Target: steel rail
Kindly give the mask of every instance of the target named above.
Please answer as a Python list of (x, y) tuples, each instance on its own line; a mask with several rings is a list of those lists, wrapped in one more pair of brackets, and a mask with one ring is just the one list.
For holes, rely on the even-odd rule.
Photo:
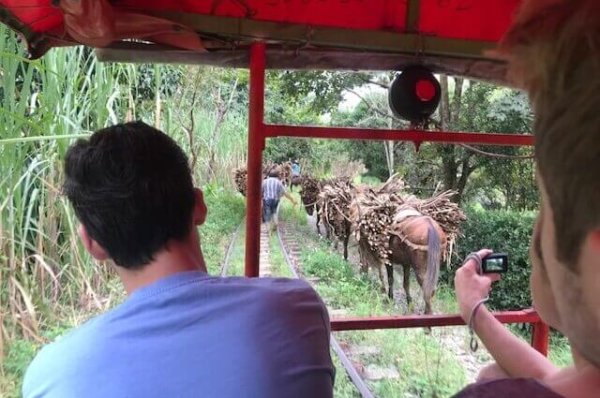
[[(369, 389), (364, 379), (360, 375), (342, 348), (331, 332), (330, 339), (330, 343), (333, 349), (339, 358), (346, 372), (363, 398), (375, 398), (374, 394)], [(295, 278), (302, 279), (298, 273), (294, 264), (288, 252), (286, 243), (282, 237), (281, 223), (277, 230), (277, 234), (279, 243), (285, 258), (286, 262)]]

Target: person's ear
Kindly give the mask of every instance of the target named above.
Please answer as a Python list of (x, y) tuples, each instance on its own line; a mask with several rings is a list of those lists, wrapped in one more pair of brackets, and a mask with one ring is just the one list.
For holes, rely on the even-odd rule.
[(85, 248), (90, 254), (94, 258), (97, 260), (102, 261), (108, 260), (110, 257), (108, 253), (100, 244), (90, 237), (84, 225), (81, 223), (78, 229), (78, 233), (83, 244)]
[(203, 198), (203, 193), (199, 188), (194, 188), (195, 198), (195, 203), (193, 215), (193, 219), (194, 225), (202, 225), (205, 221), (207, 213), (207, 208)]

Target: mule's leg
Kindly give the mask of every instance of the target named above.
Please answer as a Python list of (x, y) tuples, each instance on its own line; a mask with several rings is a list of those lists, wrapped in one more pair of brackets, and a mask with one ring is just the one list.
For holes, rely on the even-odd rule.
[(394, 299), (393, 289), (394, 283), (394, 270), (392, 265), (386, 264), (386, 268), (388, 281), (388, 295), (389, 299), (393, 301)]
[[(422, 268), (417, 265), (413, 265), (413, 268), (415, 271), (417, 281), (420, 287), (422, 292), (423, 292), (423, 290), (425, 274), (425, 269)], [(427, 298), (424, 293), (423, 293), (423, 297), (425, 302), (425, 314), (430, 314), (431, 312), (431, 308), (429, 300)]]
[(388, 292), (386, 288), (386, 280), (383, 275), (383, 269), (384, 265), (382, 264), (378, 264), (378, 269), (379, 277), (381, 285), (381, 290), (383, 294), (388, 294)]
[(409, 312), (412, 302), (412, 298), (410, 294), (410, 272), (411, 268), (410, 265), (404, 264), (403, 267), (403, 286), (405, 293), (406, 296), (407, 308), (409, 308)]
[(319, 223), (320, 223), (320, 216), (317, 209), (315, 209), (316, 227), (317, 232), (320, 236), (321, 235), (321, 231)]
[(344, 253), (343, 251), (344, 259), (344, 260), (348, 260), (348, 250), (349, 234), (346, 234), (344, 237), (343, 243)]
[[(425, 309), (424, 314), (432, 314), (431, 301), (432, 297), (433, 299), (433, 294), (431, 297), (427, 297), (424, 292), (423, 292), (423, 296), (425, 304)], [(419, 275), (419, 273), (417, 273), (417, 278), (418, 282), (421, 287), (422, 291), (423, 291), (424, 279), (424, 275)]]

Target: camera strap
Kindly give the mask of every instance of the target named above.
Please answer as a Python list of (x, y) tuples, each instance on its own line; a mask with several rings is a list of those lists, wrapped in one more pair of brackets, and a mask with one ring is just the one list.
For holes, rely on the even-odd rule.
[(474, 307), (471, 313), (468, 324), (470, 339), (470, 348), (472, 352), (476, 352), (479, 346), (477, 338), (474, 329), (475, 315), (476, 317), (477, 312), (482, 305), (490, 299), (487, 297), (478, 302)]
[[(476, 303), (471, 312), (471, 314), (468, 322), (468, 326), (470, 338), (470, 348), (472, 352), (476, 352), (479, 346), (477, 338), (474, 329), (475, 315), (476, 317), (477, 312), (482, 305), (489, 300), (489, 297), (485, 297), (485, 298)], [(474, 260), (477, 265), (477, 270), (479, 275), (482, 275), (482, 259), (480, 255), (476, 252), (472, 252), (465, 258), (465, 263), (470, 260)]]

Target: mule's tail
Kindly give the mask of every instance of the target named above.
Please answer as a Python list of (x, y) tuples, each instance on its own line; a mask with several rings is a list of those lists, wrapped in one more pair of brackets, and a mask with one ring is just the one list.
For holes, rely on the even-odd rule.
[(441, 253), (441, 239), (437, 230), (434, 226), (431, 219), (428, 218), (429, 227), (428, 228), (428, 240), (427, 263), (427, 268), (423, 287), (424, 297), (427, 303), (432, 298), (436, 288), (439, 276)]

